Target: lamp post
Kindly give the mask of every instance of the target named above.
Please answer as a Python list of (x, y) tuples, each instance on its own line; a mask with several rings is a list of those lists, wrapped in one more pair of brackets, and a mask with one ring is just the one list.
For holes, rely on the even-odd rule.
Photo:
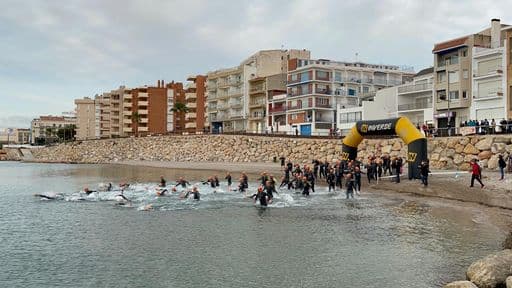
[(450, 104), (451, 100), (449, 86), (449, 80), (450, 82), (449, 76), (449, 72), (448, 68), (449, 60), (447, 59), (445, 59), (445, 63), (447, 79), (447, 87), (446, 91), (447, 103), (447, 109), (448, 113), (447, 117), (448, 121), (447, 125), (448, 129), (448, 136), (451, 136), (451, 117)]

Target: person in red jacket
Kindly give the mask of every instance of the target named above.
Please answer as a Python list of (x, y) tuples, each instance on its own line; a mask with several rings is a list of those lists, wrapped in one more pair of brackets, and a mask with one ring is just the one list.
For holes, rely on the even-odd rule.
[(475, 178), (481, 185), (481, 188), (484, 188), (484, 185), (481, 180), (481, 168), (477, 162), (476, 158), (470, 161), (472, 175), (471, 179), (471, 183), (470, 187), (472, 187), (474, 186), (474, 182)]

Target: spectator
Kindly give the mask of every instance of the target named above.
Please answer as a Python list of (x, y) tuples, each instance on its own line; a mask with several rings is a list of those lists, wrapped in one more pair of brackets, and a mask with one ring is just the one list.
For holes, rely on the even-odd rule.
[(500, 176), (501, 176), (499, 180), (504, 180), (504, 171), (507, 165), (502, 155), (499, 155), (498, 158), (498, 166), (500, 170)]
[(481, 168), (476, 159), (472, 159), (470, 163), (471, 167), (471, 171), (472, 175), (470, 187), (474, 187), (474, 181), (476, 180), (481, 184), (481, 188), (484, 188), (484, 185), (481, 180)]

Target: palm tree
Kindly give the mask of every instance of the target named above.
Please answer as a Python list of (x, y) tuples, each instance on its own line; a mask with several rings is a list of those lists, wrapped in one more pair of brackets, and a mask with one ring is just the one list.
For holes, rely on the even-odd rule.
[[(172, 111), (177, 114), (180, 115), (188, 112), (189, 110), (189, 109), (186, 105), (186, 104), (180, 102), (176, 102), (171, 110)], [(182, 129), (182, 127), (179, 128)]]
[(142, 117), (138, 112), (134, 111), (132, 114), (132, 122), (135, 123), (135, 136), (138, 137), (138, 129), (140, 122), (141, 124), (141, 119)]

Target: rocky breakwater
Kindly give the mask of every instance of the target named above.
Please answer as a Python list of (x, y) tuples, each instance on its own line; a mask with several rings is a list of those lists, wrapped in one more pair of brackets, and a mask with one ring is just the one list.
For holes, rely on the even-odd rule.
[(271, 162), (283, 155), (288, 158), (298, 162), (310, 162), (312, 158), (327, 159), (339, 158), (341, 151), (341, 140), (265, 137), (221, 135), (196, 135), (192, 136), (166, 136), (135, 138), (129, 138), (76, 142), (38, 149), (32, 152), (36, 161), (53, 162), (103, 163), (132, 160), (167, 161), (247, 162)]
[[(312, 159), (328, 160), (339, 159), (341, 152), (341, 139), (281, 138), (277, 137), (218, 135), (195, 135), (193, 136), (166, 136), (135, 138), (128, 138), (75, 142), (33, 150), (34, 161), (54, 162), (103, 163), (131, 160), (167, 161), (247, 162), (270, 162), (279, 157), (284, 156), (296, 162), (310, 163)], [(506, 156), (512, 154), (512, 135), (498, 136), (482, 136), (439, 138), (429, 139), (428, 146), (429, 157), (433, 169), (451, 169), (468, 170), (470, 159), (479, 158), (484, 168), (497, 169), (498, 154)], [(407, 147), (400, 138), (393, 139), (365, 139), (358, 147), (358, 156), (363, 159), (373, 155), (388, 154), (392, 156), (406, 157)]]

